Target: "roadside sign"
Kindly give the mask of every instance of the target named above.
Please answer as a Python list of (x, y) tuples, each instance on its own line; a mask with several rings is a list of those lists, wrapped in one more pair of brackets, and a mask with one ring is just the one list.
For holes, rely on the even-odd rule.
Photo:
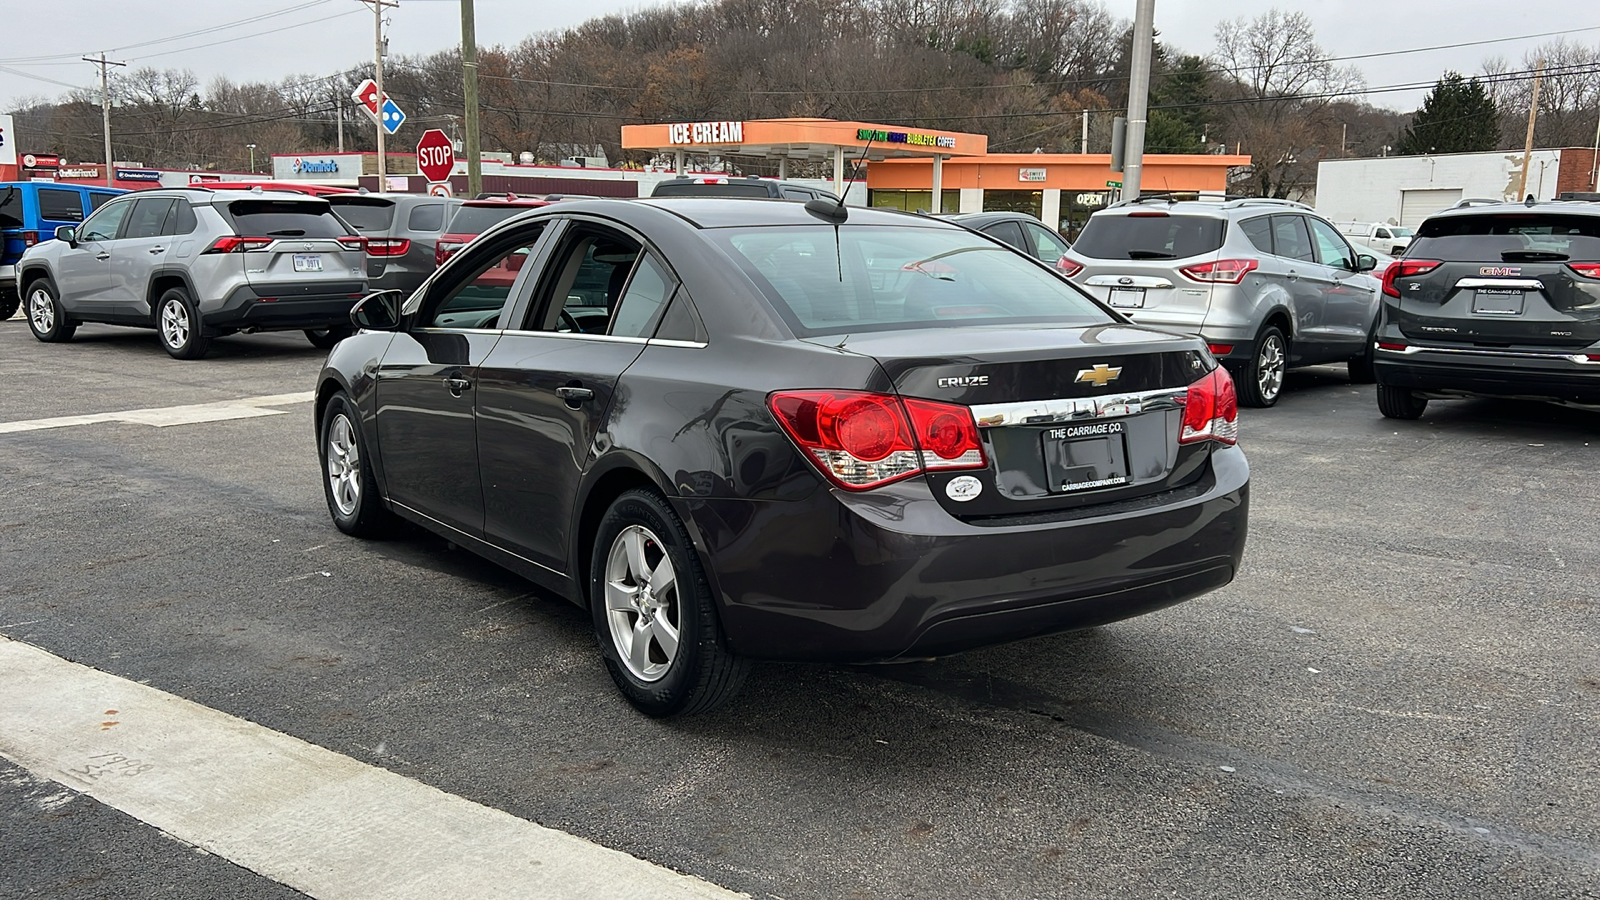
[(453, 147), (447, 135), (440, 129), (429, 129), (423, 133), (416, 146), (418, 169), (432, 184), (447, 181), (454, 165)]
[(1120, 181), (1115, 181), (1109, 180), (1105, 183), (1108, 188), (1121, 188), (1123, 183)]
[(454, 194), (451, 185), (447, 182), (441, 182), (428, 185), (428, 193), (433, 196), (444, 197), (448, 198)]
[(386, 132), (391, 135), (397, 132), (406, 119), (406, 115), (391, 98), (386, 96), (383, 102), (381, 123)]
[(359, 104), (365, 108), (370, 115), (376, 119), (378, 115), (379, 105), (376, 82), (369, 78), (356, 88), (351, 96)]

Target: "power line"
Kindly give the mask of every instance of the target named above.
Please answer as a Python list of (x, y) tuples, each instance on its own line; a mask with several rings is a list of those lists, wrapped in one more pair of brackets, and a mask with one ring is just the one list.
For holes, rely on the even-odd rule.
[[(169, 36), (111, 48), (110, 51), (121, 51), (164, 43), (221, 31), (230, 28), (253, 23), (285, 14), (332, 2), (332, 0), (310, 0), (297, 5), (251, 16), (243, 19)], [(0, 63), (20, 63), (64, 59), (81, 56), (80, 52), (60, 54), (0, 59)]]

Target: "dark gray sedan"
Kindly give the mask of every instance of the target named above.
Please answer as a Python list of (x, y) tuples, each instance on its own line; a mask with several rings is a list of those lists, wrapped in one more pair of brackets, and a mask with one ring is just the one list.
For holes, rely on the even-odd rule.
[(336, 346), (317, 384), (316, 425), (328, 505), (336, 526), (353, 535), (379, 535), (403, 518), (446, 537), (589, 609), (605, 662), (622, 691), (642, 712), (661, 717), (711, 708), (734, 692), (750, 658), (866, 662), (920, 658), (1127, 618), (1216, 590), (1234, 577), (1246, 539), (1248, 465), (1238, 446), (1234, 385), (1199, 340), (1133, 326), (1036, 262), (951, 223), (894, 212), (852, 208), (843, 222), (828, 204), (671, 199), (567, 202), (516, 216), (470, 243), (412, 295), (371, 294), (352, 313), (362, 332)]

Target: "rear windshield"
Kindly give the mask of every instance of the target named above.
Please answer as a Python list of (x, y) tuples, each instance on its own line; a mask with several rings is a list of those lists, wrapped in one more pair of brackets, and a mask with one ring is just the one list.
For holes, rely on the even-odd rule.
[(24, 225), (22, 192), (13, 185), (0, 186), (0, 228), (20, 228)]
[(909, 226), (831, 226), (820, 225), (707, 230), (703, 233), (749, 275), (799, 336), (894, 329), (943, 327), (982, 324), (1103, 324), (1114, 320), (1087, 297), (1041, 265), (976, 234), (962, 230)]
[(1424, 221), (1405, 254), (1409, 257), (1470, 261), (1558, 261), (1573, 260), (1600, 261), (1600, 217), (1566, 215), (1530, 212), (1487, 215), (1448, 216)]
[(252, 236), (328, 238), (347, 235), (351, 233), (335, 215), (328, 203), (284, 200), (239, 200), (228, 204), (226, 210), (238, 234)]
[(509, 205), (502, 206), (462, 206), (451, 220), (447, 232), (453, 234), (463, 234), (474, 235), (481, 234), (491, 227), (516, 215), (527, 211), (532, 207)]
[(768, 198), (773, 196), (772, 190), (766, 184), (734, 183), (661, 183), (656, 185), (652, 192), (652, 197), (729, 197)]
[(1137, 215), (1100, 215), (1092, 216), (1072, 248), (1074, 254), (1099, 259), (1182, 259), (1214, 252), (1223, 245), (1225, 220), (1208, 216), (1153, 214)]
[(382, 232), (390, 229), (395, 213), (395, 204), (390, 200), (330, 201), (338, 215), (359, 232)]

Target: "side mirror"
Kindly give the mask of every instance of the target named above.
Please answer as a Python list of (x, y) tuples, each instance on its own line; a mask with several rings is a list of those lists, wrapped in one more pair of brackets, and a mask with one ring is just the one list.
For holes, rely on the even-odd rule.
[(60, 240), (69, 244), (69, 246), (76, 246), (76, 230), (74, 226), (66, 225), (56, 227), (54, 234), (55, 239)]
[(361, 299), (350, 311), (350, 320), (357, 328), (372, 331), (393, 331), (398, 328), (400, 321), (400, 310), (404, 295), (398, 290), (384, 290), (369, 294)]
[(1359, 254), (1356, 259), (1354, 270), (1359, 273), (1373, 271), (1377, 266), (1377, 261), (1375, 257), (1369, 254)]

